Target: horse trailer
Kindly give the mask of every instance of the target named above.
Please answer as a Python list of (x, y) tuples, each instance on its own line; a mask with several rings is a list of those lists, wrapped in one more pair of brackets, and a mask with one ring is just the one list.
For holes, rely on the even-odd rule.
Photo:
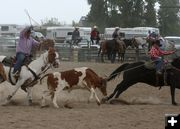
[[(75, 28), (73, 27), (66, 27), (62, 26), (60, 27), (47, 27), (47, 38), (53, 39), (57, 42), (64, 42), (64, 40), (68, 38), (69, 39), (71, 39), (72, 33), (73, 32)], [(79, 27), (80, 36), (89, 36), (90, 38), (91, 28), (89, 27)]]
[[(136, 36), (139, 37), (146, 37), (148, 35), (148, 31), (155, 32), (157, 34), (159, 34), (159, 30), (158, 28), (150, 27), (136, 27), (132, 28), (121, 28), (119, 29), (119, 33), (124, 33), (124, 38), (132, 38)], [(107, 38), (110, 39), (112, 38), (112, 35), (115, 29), (115, 27), (111, 27), (113, 28), (105, 28), (105, 33), (104, 33)]]

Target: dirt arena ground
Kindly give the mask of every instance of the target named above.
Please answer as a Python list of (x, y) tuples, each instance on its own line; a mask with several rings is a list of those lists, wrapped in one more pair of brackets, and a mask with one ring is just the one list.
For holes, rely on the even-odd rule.
[[(121, 95), (119, 99), (125, 100), (131, 104), (128, 105), (121, 103), (111, 105), (113, 104), (103, 104), (98, 107), (94, 100), (88, 104), (87, 100), (89, 96), (89, 92), (80, 90), (72, 91), (70, 94), (65, 91), (59, 95), (58, 103), (61, 107), (58, 109), (54, 108), (50, 102), (50, 107), (46, 108), (40, 108), (39, 104), (41, 96), (42, 89), (47, 85), (43, 81), (43, 85), (37, 84), (33, 89), (33, 106), (26, 106), (25, 102), (26, 94), (21, 90), (19, 90), (12, 100), (12, 102), (7, 106), (0, 106), (0, 129), (164, 129), (165, 123), (165, 114), (171, 114), (180, 113), (180, 106), (172, 106), (171, 103), (170, 92), (169, 87), (164, 87), (160, 90), (156, 88), (143, 84), (139, 83), (133, 86)], [(96, 71), (98, 75), (103, 76), (106, 74), (108, 75), (116, 68), (121, 64), (112, 64), (90, 63), (61, 62), (60, 68), (54, 70), (57, 71), (61, 71), (66, 70), (77, 67), (86, 66), (91, 68)], [(11, 92), (13, 87), (6, 83), (0, 84), (0, 101), (2, 102), (5, 97)], [(116, 79), (108, 83), (108, 95), (112, 92), (116, 85), (118, 83), (122, 80), (121, 76)], [(180, 90), (176, 90), (176, 101), (180, 104)], [(65, 108), (64, 109), (62, 105), (67, 103), (74, 108), (71, 109)], [(98, 96), (101, 98), (100, 92), (98, 92)]]

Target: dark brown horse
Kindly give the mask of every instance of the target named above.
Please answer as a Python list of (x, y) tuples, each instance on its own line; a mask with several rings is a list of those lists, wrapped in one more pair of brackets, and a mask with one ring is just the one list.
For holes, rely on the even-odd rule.
[[(165, 83), (164, 79), (165, 79), (163, 74), (159, 76), (158, 83), (157, 85), (156, 72), (155, 67), (154, 69), (150, 69), (146, 67), (145, 62), (126, 63), (122, 65), (113, 71), (108, 78), (108, 81), (110, 81), (119, 76), (122, 71), (123, 73), (123, 80), (117, 85), (112, 94), (111, 94), (106, 98), (102, 100), (105, 101), (112, 99), (115, 95), (115, 98), (117, 98), (124, 92), (129, 88), (135, 84), (140, 82), (143, 83), (149, 84), (150, 86), (159, 87), (168, 86), (170, 87), (171, 99), (173, 105), (177, 105), (176, 101), (175, 100), (175, 90), (176, 88), (180, 89), (180, 57), (178, 57), (174, 59), (173, 60), (170, 64), (172, 66), (167, 69), (166, 70), (166, 83)], [(138, 73), (138, 77), (137, 75)], [(167, 83), (167, 85), (165, 84)]]
[(124, 58), (126, 50), (126, 46), (123, 40), (119, 40), (118, 44), (119, 43), (118, 57), (118, 61), (124, 62)]
[(114, 63), (115, 61), (116, 55), (118, 52), (118, 55), (122, 62), (124, 59), (124, 55), (126, 47), (124, 42), (123, 41), (112, 39), (114, 40), (105, 40), (101, 41), (100, 46), (99, 52), (98, 53), (98, 57), (101, 53), (101, 61), (104, 62), (104, 54), (107, 54), (108, 59), (112, 62), (110, 63)]

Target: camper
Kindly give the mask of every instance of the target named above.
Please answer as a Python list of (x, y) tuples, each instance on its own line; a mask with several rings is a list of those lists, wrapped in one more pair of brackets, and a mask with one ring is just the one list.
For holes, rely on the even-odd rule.
[[(47, 27), (47, 38), (53, 39), (57, 42), (61, 43), (65, 41), (63, 40), (71, 40), (72, 32), (73, 32), (75, 28), (73, 27), (68, 27), (63, 26), (59, 27)], [(81, 36), (86, 36), (90, 38), (91, 28), (89, 27), (79, 27), (80, 35)]]
[(20, 29), (19, 30), (20, 26), (19, 25), (13, 24), (0, 24), (0, 35), (3, 36), (8, 36), (15, 37), (19, 35)]
[[(122, 33), (124, 33), (124, 38), (132, 38), (136, 36), (137, 37), (146, 37), (148, 35), (148, 31), (155, 32), (157, 34), (159, 34), (159, 30), (158, 28), (150, 27), (136, 27), (132, 28), (120, 28), (119, 32)], [(115, 29), (115, 27), (111, 28), (105, 28), (105, 37), (107, 37), (107, 39), (112, 39), (112, 35)]]

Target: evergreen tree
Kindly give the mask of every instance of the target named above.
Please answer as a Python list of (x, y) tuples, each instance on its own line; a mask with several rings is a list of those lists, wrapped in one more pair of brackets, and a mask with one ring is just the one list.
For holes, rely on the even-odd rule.
[(159, 0), (160, 8), (158, 14), (159, 14), (158, 17), (160, 30), (162, 35), (179, 35), (180, 37), (180, 22), (179, 22), (180, 20), (178, 16), (179, 9), (178, 4), (179, 6), (179, 1), (177, 0)]
[(157, 1), (158, 0), (146, 0), (145, 3), (146, 3), (145, 7), (144, 20), (144, 25), (146, 26), (153, 27), (157, 27), (156, 13), (155, 4)]
[[(118, 22), (121, 27), (129, 27), (142, 26), (143, 20), (142, 21), (143, 17), (143, 8), (144, 4), (143, 0), (107, 0), (109, 4), (110, 5), (108, 10), (110, 10), (111, 11), (107, 13), (112, 15), (109, 16), (113, 16), (109, 18), (113, 20), (116, 19), (117, 23)], [(115, 22), (110, 22), (113, 23)]]
[(99, 30), (102, 32), (106, 26), (108, 19), (107, 13), (106, 0), (88, 0), (88, 2), (91, 6), (90, 11), (87, 17), (88, 17), (88, 21), (92, 27), (93, 26), (95, 25), (98, 26)]

